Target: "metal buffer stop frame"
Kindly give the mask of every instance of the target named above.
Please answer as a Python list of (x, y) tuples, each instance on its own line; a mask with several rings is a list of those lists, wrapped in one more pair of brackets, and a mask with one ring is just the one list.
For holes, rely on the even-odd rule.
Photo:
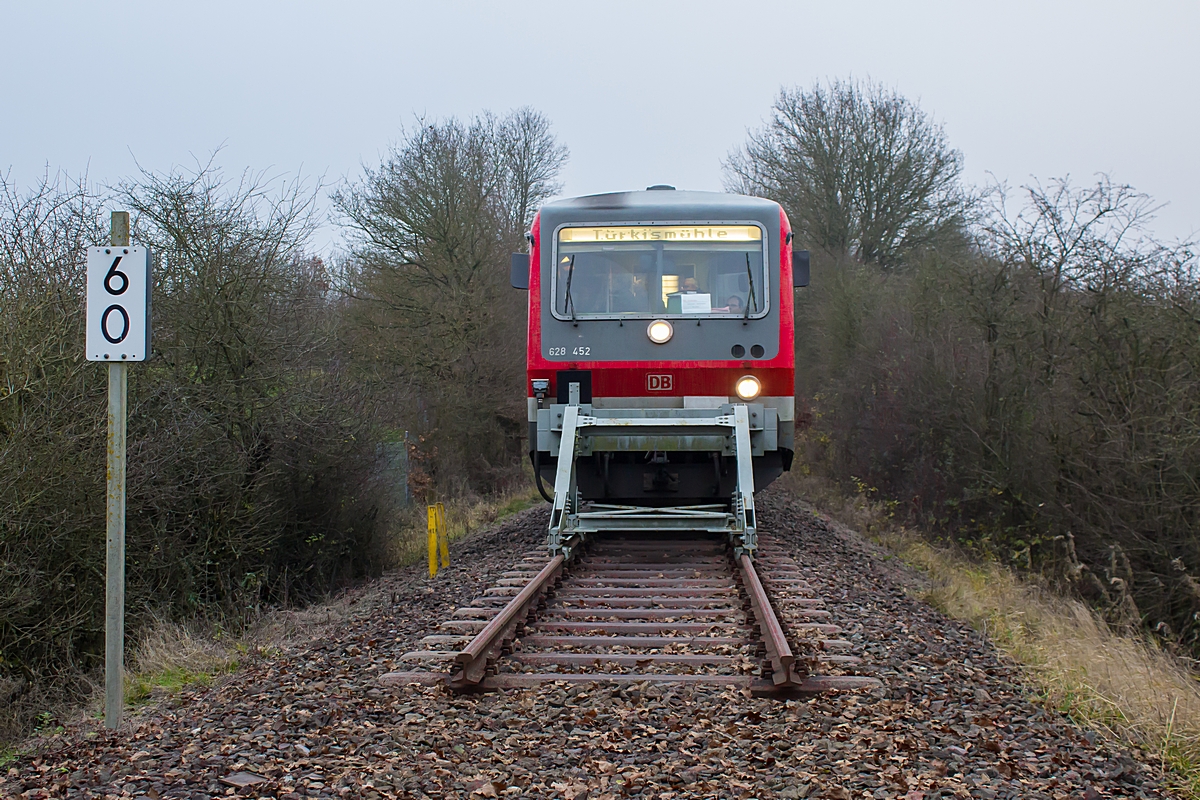
[[(550, 556), (562, 553), (569, 558), (572, 547), (577, 546), (587, 534), (608, 531), (691, 531), (729, 534), (736, 556), (753, 555), (757, 548), (757, 527), (754, 504), (754, 478), (752, 458), (757, 434), (759, 452), (775, 429), (768, 418), (775, 411), (758, 404), (728, 403), (716, 409), (595, 409), (579, 402), (579, 384), (571, 383), (567, 405), (554, 405), (539, 412), (538, 434), (550, 437), (549, 449), (558, 459), (548, 537)], [(737, 483), (728, 508), (721, 504), (652, 507), (593, 503), (583, 507), (576, 481), (577, 457), (603, 450), (655, 449), (669, 440), (671, 450), (718, 450), (735, 457)]]

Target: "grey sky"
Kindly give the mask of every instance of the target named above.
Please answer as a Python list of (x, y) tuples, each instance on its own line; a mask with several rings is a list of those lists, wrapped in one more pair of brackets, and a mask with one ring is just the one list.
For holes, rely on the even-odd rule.
[[(1067, 174), (1084, 183), (1102, 170), (1167, 204), (1153, 228), (1166, 239), (1200, 232), (1200, 149), (1197, 145), (1200, 92), (1200, 2), (816, 2), (605, 2), (601, 3), (327, 2), (13, 2), (5, 4), (0, 165), (21, 188), (37, 180), (48, 166), (104, 184), (134, 173), (136, 161), (155, 171), (191, 162), (224, 145), (217, 163), (235, 173), (246, 167), (339, 180), (378, 160), (415, 112), (432, 118), (531, 105), (545, 113), (571, 152), (564, 193), (581, 194), (670, 183), (682, 188), (721, 189), (720, 161), (767, 113), (778, 88), (833, 77), (869, 77), (900, 90), (944, 123), (951, 142), (965, 154), (967, 179), (981, 184), (991, 173), (1013, 185)], [(327, 228), (318, 241), (325, 250), (338, 236)]]

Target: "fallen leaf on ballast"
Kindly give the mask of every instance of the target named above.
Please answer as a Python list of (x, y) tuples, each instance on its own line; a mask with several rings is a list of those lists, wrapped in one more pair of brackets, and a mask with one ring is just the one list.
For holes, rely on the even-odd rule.
[(485, 781), (471, 792), (472, 796), (492, 797), (493, 798), (497, 797), (507, 788), (505, 784), (495, 781)]
[(233, 773), (220, 779), (221, 782), (229, 786), (240, 788), (266, 782), (268, 780), (262, 776), (248, 772), (242, 771)]
[[(437, 628), (457, 608), (500, 609), (520, 590), (518, 586), (487, 595), (514, 563), (542, 569), (547, 511), (540, 508), (455, 543), (466, 566), (439, 573), (435, 589), (419, 566), (391, 572), (359, 589), (355, 614), (341, 600), (278, 618), (287, 630), (278, 649), (249, 653), (234, 672), (213, 683), (155, 699), (117, 736), (89, 718), (68, 725), (49, 748), (0, 764), (0, 797), (100, 796), (116, 784), (146, 798), (240, 795), (350, 799), (417, 797), (489, 800), (521, 796), (566, 800), (617, 800), (621, 798), (752, 797), (788, 800), (1031, 797), (1083, 800), (1117, 797), (1164, 798), (1161, 769), (1117, 748), (1025, 696), (1017, 669), (1000, 656), (982, 634), (928, 606), (857, 538), (808, 512), (786, 496), (766, 494), (756, 506), (766, 576), (776, 569), (803, 574), (810, 588), (786, 587), (775, 610), (805, 653), (861, 657), (858, 668), (822, 661), (814, 666), (818, 675), (851, 672), (880, 677), (885, 688), (871, 693), (840, 691), (802, 699), (758, 698), (748, 687), (674, 683), (552, 683), (479, 695), (448, 694), (441, 675), (434, 685), (383, 686), (377, 682), (403, 654), (418, 649), (455, 652), (471, 640), (466, 631)], [(623, 672), (650, 655), (710, 655), (728, 658), (724, 666), (672, 665), (654, 658), (636, 672), (758, 676), (762, 664), (753, 643), (713, 644), (706, 635), (688, 635), (663, 646), (562, 647), (600, 660), (621, 654), (628, 664), (580, 665), (579, 671)], [(827, 649), (821, 632), (795, 630), (822, 597), (844, 634), (843, 644)], [(629, 591), (617, 587), (562, 598), (591, 615)], [(244, 770), (270, 780), (238, 789), (217, 780)], [(535, 616), (513, 653), (542, 650), (528, 639), (540, 634)], [(542, 670), (505, 656), (498, 663), (502, 674)], [(739, 610), (719, 625), (752, 625)], [(724, 608), (729, 602), (715, 597), (699, 605)], [(680, 622), (689, 612), (668, 612)]]
[(588, 792), (588, 786), (581, 784), (568, 784), (560, 782), (551, 783), (551, 787), (561, 792), (565, 800), (586, 800)]

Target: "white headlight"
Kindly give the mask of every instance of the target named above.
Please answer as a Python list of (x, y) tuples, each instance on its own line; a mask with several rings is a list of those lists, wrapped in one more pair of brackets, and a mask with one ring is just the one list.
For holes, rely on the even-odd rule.
[(656, 344), (664, 344), (672, 338), (673, 334), (673, 326), (669, 321), (663, 320), (655, 320), (648, 325), (647, 332), (648, 338)]
[(761, 391), (761, 384), (759, 380), (753, 376), (748, 375), (741, 378), (737, 381), (735, 389), (736, 393), (742, 400), (749, 401), (757, 397)]

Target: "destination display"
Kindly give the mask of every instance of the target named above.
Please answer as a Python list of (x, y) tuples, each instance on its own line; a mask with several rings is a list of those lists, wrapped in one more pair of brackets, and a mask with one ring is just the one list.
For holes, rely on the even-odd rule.
[(559, 242), (564, 243), (630, 242), (647, 242), (664, 241), (740, 242), (761, 241), (762, 233), (760, 227), (748, 225), (692, 226), (642, 225), (638, 226), (594, 227), (568, 227), (559, 231)]

